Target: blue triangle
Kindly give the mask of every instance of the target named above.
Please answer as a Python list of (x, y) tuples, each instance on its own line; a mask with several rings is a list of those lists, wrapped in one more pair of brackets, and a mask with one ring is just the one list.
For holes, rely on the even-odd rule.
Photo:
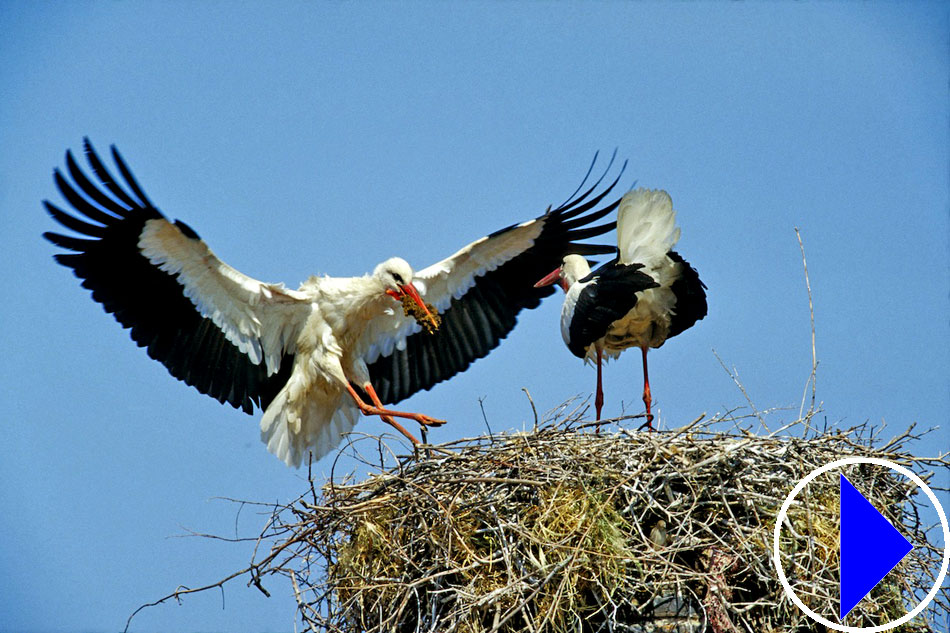
[(840, 601), (839, 620), (843, 619), (913, 548), (909, 541), (893, 527), (890, 523), (844, 476), (840, 474), (840, 556), (839, 579)]

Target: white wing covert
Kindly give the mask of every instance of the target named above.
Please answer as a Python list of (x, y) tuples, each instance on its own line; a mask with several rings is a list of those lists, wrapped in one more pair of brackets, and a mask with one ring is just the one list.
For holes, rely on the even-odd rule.
[(124, 326), (131, 329), (131, 337), (153, 357), (163, 363), (172, 375), (220, 401), (252, 413), (254, 404), (265, 409), (289, 374), (295, 341), (312, 308), (306, 294), (249, 278), (218, 259), (193, 230), (181, 221), (169, 222), (148, 199), (113, 146), (112, 156), (124, 181), (124, 187), (109, 173), (87, 139), (84, 146), (88, 164), (100, 183), (95, 185), (78, 166), (70, 151), (65, 156), (71, 183), (57, 168), (53, 179), (74, 213), (69, 214), (47, 201), (43, 203), (54, 220), (83, 237), (47, 232), (45, 238), (71, 252), (56, 254), (56, 261), (72, 269), (95, 299)]
[(177, 226), (161, 218), (146, 220), (138, 242), (139, 251), (153, 265), (168, 274), (176, 277), (183, 293), (203, 316), (210, 319), (236, 347), (256, 365), (265, 362), (268, 376), (278, 372), (282, 355), (294, 352), (296, 339), (312, 306), (304, 293), (287, 289), (282, 284), (264, 283), (245, 275), (218, 259), (202, 240), (188, 236)]

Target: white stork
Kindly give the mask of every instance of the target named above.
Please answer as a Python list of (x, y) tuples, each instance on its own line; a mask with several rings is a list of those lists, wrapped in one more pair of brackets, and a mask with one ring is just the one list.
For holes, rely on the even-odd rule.
[(597, 365), (596, 416), (599, 421), (604, 400), (601, 367), (603, 357), (616, 358), (625, 349), (635, 346), (641, 348), (644, 380), (643, 399), (646, 409), (647, 426), (652, 428), (651, 395), (647, 365), (647, 348), (659, 348), (668, 339), (688, 329), (707, 314), (705, 286), (694, 269), (673, 249), (680, 237), (670, 196), (666, 191), (641, 189), (626, 193), (621, 199), (617, 219), (618, 257), (592, 272), (586, 258), (576, 254), (566, 254), (560, 267), (539, 281), (536, 288), (559, 282), (566, 294), (561, 316), (561, 335), (572, 354)]
[[(169, 221), (150, 201), (113, 145), (112, 156), (122, 180), (113, 177), (86, 138), (85, 155), (98, 184), (93, 183), (67, 150), (65, 161), (71, 183), (59, 169), (54, 170), (55, 184), (72, 209), (72, 215), (44, 200), (50, 216), (82, 237), (46, 232), (44, 238), (71, 252), (54, 255), (57, 262), (71, 269), (93, 296), (123, 327), (131, 329), (131, 337), (174, 376), (208, 395), (252, 415), (255, 405), (263, 410), (260, 435), (270, 451), (290, 466), (298, 466), (309, 453), (315, 461), (336, 447), (361, 414), (378, 416), (418, 443), (394, 418), (412, 419), (424, 426), (444, 423), (432, 417), (385, 408), (460, 372), (494, 348), (514, 328), (519, 311), (536, 307), (553, 289), (534, 289), (532, 283), (569, 253), (590, 254), (612, 252), (614, 248), (576, 242), (612, 230), (616, 222), (590, 226), (616, 209), (619, 200), (595, 209), (618, 181), (593, 194), (602, 179), (582, 193), (579, 187), (567, 202), (535, 219), (505, 228), (466, 246), (445, 259), (415, 273), (405, 260), (395, 257), (381, 262), (370, 275), (349, 278), (311, 277), (296, 290), (250, 278), (219, 260), (194, 230), (179, 220)], [(441, 327), (419, 326), (430, 319), (429, 309), (441, 314)]]

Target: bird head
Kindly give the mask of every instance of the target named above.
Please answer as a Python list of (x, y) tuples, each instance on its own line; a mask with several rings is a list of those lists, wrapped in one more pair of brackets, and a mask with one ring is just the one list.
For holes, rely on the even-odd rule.
[(393, 257), (379, 264), (375, 269), (373, 275), (382, 285), (385, 293), (397, 301), (402, 302), (404, 297), (411, 299), (425, 315), (430, 315), (429, 310), (412, 281), (413, 271), (410, 265), (403, 258)]
[(535, 289), (556, 283), (558, 283), (566, 293), (571, 285), (578, 280), (586, 276), (590, 273), (591, 269), (590, 265), (586, 259), (580, 255), (570, 254), (565, 256), (561, 265), (553, 271), (534, 284)]

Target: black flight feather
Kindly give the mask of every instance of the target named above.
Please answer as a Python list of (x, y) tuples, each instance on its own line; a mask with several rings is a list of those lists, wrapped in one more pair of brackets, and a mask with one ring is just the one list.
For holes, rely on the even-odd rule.
[[(421, 331), (407, 337), (405, 349), (397, 349), (369, 364), (370, 379), (384, 405), (396, 403), (421, 390), (425, 390), (465, 370), (473, 361), (485, 356), (505, 338), (516, 325), (518, 315), (522, 310), (536, 308), (542, 299), (555, 293), (555, 287), (534, 288), (534, 283), (558, 267), (566, 254), (596, 255), (617, 252), (614, 246), (578, 243), (580, 240), (601, 235), (615, 228), (616, 222), (588, 226), (618, 208), (619, 199), (585, 215), (579, 215), (591, 209), (607, 196), (619, 180), (619, 176), (602, 191), (588, 200), (603, 179), (603, 174), (595, 185), (541, 216), (542, 230), (532, 246), (495, 269), (482, 274), (465, 294), (452, 300), (441, 316), (443, 325), (433, 334)], [(514, 225), (490, 234), (496, 237), (518, 225)]]
[[(53, 179), (75, 215), (71, 215), (49, 202), (43, 202), (53, 219), (83, 238), (48, 232), (43, 236), (56, 246), (75, 252), (55, 254), (56, 261), (72, 270), (95, 300), (124, 327), (130, 329), (131, 338), (153, 358), (164, 364), (171, 375), (220, 401), (251, 414), (256, 406), (265, 409), (289, 378), (293, 363), (291, 355), (285, 355), (276, 374), (268, 376), (265, 363), (256, 365), (230, 341), (210, 319), (203, 317), (186, 295), (176, 277), (157, 268), (139, 251), (138, 242), (147, 220), (165, 218), (151, 202), (114, 146), (111, 152), (123, 182), (116, 181), (87, 138), (84, 142), (85, 155), (99, 186), (95, 185), (78, 166), (70, 153), (66, 154), (66, 167), (73, 184), (57, 170)], [(192, 229), (180, 222), (175, 223), (188, 238), (200, 239)], [(82, 217), (100, 223), (95, 225), (85, 221)]]

